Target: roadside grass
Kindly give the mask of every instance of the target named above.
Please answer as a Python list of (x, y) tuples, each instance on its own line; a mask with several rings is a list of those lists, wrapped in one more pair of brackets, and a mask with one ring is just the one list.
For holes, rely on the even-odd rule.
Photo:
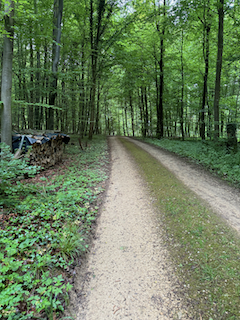
[(147, 138), (142, 140), (146, 142), (163, 148), (169, 151), (176, 153), (181, 156), (189, 158), (195, 162), (201, 164), (209, 169), (213, 171), (229, 182), (233, 183), (239, 187), (240, 185), (240, 150), (238, 147), (237, 153), (227, 149), (226, 145), (227, 144), (223, 141), (217, 144), (212, 141), (205, 141), (189, 140), (183, 141), (179, 140), (161, 139), (162, 140)]
[[(66, 148), (64, 163), (52, 169), (44, 171), (31, 179), (18, 181), (18, 187), (25, 190), (27, 185), (28, 195), (15, 192), (13, 194), (9, 193), (14, 199), (11, 206), (2, 206), (0, 210), (0, 318), (10, 320), (41, 319), (57, 319), (68, 303), (68, 293), (72, 286), (74, 274), (74, 266), (88, 247), (89, 235), (98, 212), (98, 200), (104, 189), (104, 182), (107, 178), (108, 149), (106, 137), (94, 137), (92, 141), (88, 143), (88, 147), (83, 151), (78, 147), (77, 137), (72, 137), (70, 143)], [(75, 145), (70, 144), (75, 141)]]
[(124, 145), (134, 157), (149, 186), (151, 192), (156, 200), (155, 204), (158, 210), (161, 223), (163, 226), (163, 230), (166, 243), (169, 249), (176, 272), (181, 282), (183, 293), (190, 307), (190, 311), (194, 319), (202, 319), (206, 320), (215, 319), (222, 320), (229, 319), (233, 320), (240, 319), (240, 240), (237, 234), (221, 220), (221, 218), (214, 213), (198, 199), (196, 195), (188, 189), (170, 172), (155, 159), (147, 153), (132, 143), (122, 139), (121, 140)]

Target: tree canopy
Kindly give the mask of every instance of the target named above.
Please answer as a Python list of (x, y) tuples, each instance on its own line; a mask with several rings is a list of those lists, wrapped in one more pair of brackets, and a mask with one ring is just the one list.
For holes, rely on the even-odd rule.
[(2, 140), (8, 143), (12, 130), (19, 131), (28, 129), (39, 130), (51, 129), (75, 133), (92, 138), (93, 134), (99, 133), (164, 137), (191, 137), (212, 138), (225, 135), (227, 123), (239, 123), (239, 95), (240, 91), (239, 46), (240, 10), (239, 1), (215, 0), (174, 0), (144, 1), (86, 0), (85, 2), (62, 0), (14, 0), (10, 1), (2, 0), (1, 4), (0, 47), (3, 53), (1, 64), (1, 97), (2, 105), (1, 124)]

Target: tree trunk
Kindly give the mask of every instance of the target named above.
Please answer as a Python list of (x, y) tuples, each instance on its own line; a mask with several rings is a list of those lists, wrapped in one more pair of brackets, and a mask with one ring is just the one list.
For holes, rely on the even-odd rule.
[(181, 97), (180, 114), (180, 122), (181, 130), (182, 140), (184, 141), (184, 122), (183, 118), (184, 110), (184, 73), (183, 56), (183, 45), (184, 41), (183, 34), (183, 29), (182, 31), (182, 35), (181, 52), (181, 85)]
[(92, 80), (91, 78), (92, 83), (90, 93), (90, 119), (89, 134), (89, 138), (91, 141), (93, 134), (94, 123), (95, 109), (95, 103), (96, 83), (96, 76), (97, 50), (97, 43), (94, 43), (93, 28), (93, 0), (91, 0), (90, 3), (90, 31), (91, 51), (91, 72)]
[[(53, 35), (53, 39), (52, 60), (53, 58), (52, 67), (52, 81), (50, 90), (49, 103), (49, 104), (54, 106), (55, 100), (57, 96), (57, 73), (58, 65), (60, 57), (60, 49), (61, 29), (61, 25), (63, 9), (63, 0), (54, 0), (54, 24)], [(48, 120), (47, 122), (48, 126), (47, 129), (52, 130), (54, 129), (54, 110), (53, 108), (49, 108), (48, 116)]]
[[(164, 50), (165, 52), (164, 45), (165, 28), (166, 8), (166, 0), (164, 0), (163, 3), (163, 20), (164, 18), (163, 25), (161, 34), (160, 47), (160, 59), (159, 64), (160, 70), (159, 89), (159, 100), (157, 106), (157, 130), (156, 135), (159, 140), (163, 137), (163, 102), (164, 82)], [(160, 33), (159, 27), (158, 25), (158, 30)]]
[(101, 91), (100, 88), (100, 84), (98, 80), (97, 95), (97, 107), (96, 114), (95, 129), (95, 134), (99, 135), (97, 134), (99, 134), (99, 129), (100, 113), (100, 95)]
[(204, 5), (204, 14), (203, 21), (201, 21), (203, 25), (203, 55), (205, 64), (204, 81), (203, 88), (202, 103), (200, 113), (200, 136), (204, 141), (205, 139), (205, 126), (206, 128), (205, 120), (205, 116), (207, 100), (207, 94), (208, 86), (207, 88), (208, 83), (209, 63), (209, 38), (211, 25), (209, 21), (209, 9), (210, 11), (209, 4), (209, 0), (207, 3), (207, 15), (206, 13), (206, 9)]
[[(37, 68), (36, 75), (35, 94), (35, 101), (36, 103), (40, 103), (41, 97), (41, 91), (40, 82), (41, 84), (40, 75), (40, 69), (41, 65), (40, 58), (40, 47), (38, 44), (37, 49), (37, 54), (36, 52), (37, 60)], [(41, 108), (43, 108), (39, 106), (35, 106), (34, 111), (34, 122), (35, 120), (34, 127), (39, 130), (40, 130), (40, 126)], [(34, 0), (34, 12), (37, 16), (38, 13), (37, 6), (37, 2), (38, 1)], [(36, 27), (38, 31), (36, 32), (39, 32), (38, 27), (38, 25), (34, 26)]]
[(144, 105), (143, 100), (144, 102), (143, 95), (143, 91), (141, 86), (140, 90), (140, 94), (138, 90), (139, 106), (140, 112), (141, 128), (141, 133), (144, 138)]
[[(30, 103), (34, 103), (34, 99), (33, 95), (34, 89), (33, 91), (34, 86), (33, 73), (33, 53), (32, 30), (32, 24), (30, 24), (30, 30), (31, 28), (30, 37), (30, 98)], [(29, 105), (28, 108), (28, 127), (29, 129), (33, 129), (33, 125), (34, 121), (33, 116), (33, 105)]]
[(134, 113), (132, 101), (132, 96), (130, 92), (129, 97), (129, 102), (131, 115), (132, 127), (132, 132), (133, 138), (135, 134), (134, 117)]
[(148, 124), (149, 120), (148, 107), (147, 90), (145, 86), (144, 89), (144, 96), (145, 106), (144, 110), (145, 108), (144, 119), (144, 129), (145, 137), (149, 134), (149, 130), (147, 129), (149, 129)]
[(85, 66), (84, 45), (84, 41), (82, 44), (82, 52), (81, 59), (82, 57), (81, 66), (81, 71), (80, 90), (80, 101), (79, 106), (80, 122), (80, 134), (83, 139), (84, 133), (85, 135), (86, 121), (87, 121), (86, 116), (85, 97)]
[(8, 33), (4, 35), (3, 53), (2, 68), (2, 74), (1, 97), (2, 104), (1, 120), (1, 142), (3, 142), (10, 146), (12, 150), (12, 126), (11, 103), (12, 79), (12, 71), (13, 49), (13, 15), (14, 1), (8, 1), (10, 2), (5, 4), (5, 17), (4, 15), (5, 23), (5, 31)]
[(127, 136), (129, 136), (128, 126), (127, 115), (127, 106), (125, 101), (125, 108), (124, 106), (125, 116), (125, 124)]
[(218, 50), (217, 54), (216, 71), (215, 89), (214, 104), (214, 136), (215, 140), (217, 140), (219, 136), (219, 110), (220, 90), (221, 76), (222, 64), (223, 44), (223, 36), (224, 16), (224, 0), (219, 0), (218, 5), (219, 5), (218, 12), (219, 23), (218, 30)]

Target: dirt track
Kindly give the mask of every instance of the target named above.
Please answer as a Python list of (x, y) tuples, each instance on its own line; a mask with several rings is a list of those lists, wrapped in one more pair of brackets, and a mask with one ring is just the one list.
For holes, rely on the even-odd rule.
[(86, 279), (84, 287), (80, 294), (82, 298), (80, 302), (72, 298), (72, 304), (75, 304), (76, 320), (98, 320), (117, 319), (140, 320), (150, 319), (155, 320), (188, 319), (187, 313), (178, 295), (178, 284), (168, 258), (168, 254), (161, 238), (160, 226), (143, 182), (137, 171), (134, 162), (116, 137), (110, 139), (112, 158), (112, 168), (109, 187), (98, 223), (97, 232), (85, 270), (81, 270), (78, 276), (80, 280)]
[(164, 166), (175, 174), (178, 179), (179, 179), (205, 201), (234, 228), (240, 233), (240, 190), (231, 187), (226, 183), (200, 167), (168, 152), (142, 142), (133, 139), (129, 139), (161, 162)]
[[(154, 320), (191, 319), (178, 292), (178, 283), (176, 278), (161, 237), (161, 226), (153, 207), (144, 183), (139, 175), (134, 162), (116, 137), (111, 137), (110, 141), (112, 160), (112, 168), (110, 178), (110, 183), (98, 222), (96, 236), (86, 262), (83, 267), (78, 268), (75, 290), (71, 295), (71, 315), (77, 320), (103, 320), (112, 319), (143, 320), (150, 319)], [(232, 188), (220, 180), (199, 167), (170, 153), (138, 141), (130, 139), (157, 159), (170, 170), (182, 181), (208, 203), (237, 230), (240, 231), (240, 200), (239, 191)]]

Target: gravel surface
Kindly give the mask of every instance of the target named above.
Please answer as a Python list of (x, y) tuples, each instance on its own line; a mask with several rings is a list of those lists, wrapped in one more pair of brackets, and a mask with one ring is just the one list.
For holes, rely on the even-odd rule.
[(71, 305), (75, 304), (71, 313), (77, 315), (75, 319), (80, 320), (98, 320), (117, 319), (140, 320), (150, 319), (155, 320), (188, 319), (187, 312), (178, 294), (178, 283), (169, 260), (167, 251), (163, 244), (161, 237), (160, 225), (155, 213), (144, 183), (140, 177), (133, 161), (117, 138), (113, 136), (110, 140), (112, 159), (112, 167), (109, 186), (99, 219), (96, 234), (96, 238), (93, 242), (86, 266), (79, 271), (78, 278), (79, 286), (78, 294), (71, 298)]
[[(169, 259), (167, 250), (164, 246), (161, 233), (161, 224), (158, 220), (145, 184), (138, 173), (135, 163), (119, 141), (117, 137), (111, 137), (110, 141), (112, 166), (109, 185), (98, 222), (95, 239), (93, 241), (91, 250), (86, 260), (81, 267), (77, 268), (77, 272), (74, 289), (71, 294), (71, 302), (69, 314), (76, 320), (103, 320), (112, 319), (147, 320), (191, 319), (183, 303), (178, 282)], [(134, 139), (126, 138), (142, 148), (157, 159), (179, 179), (207, 203), (236, 230), (240, 232), (240, 192), (198, 166), (169, 152)]]

